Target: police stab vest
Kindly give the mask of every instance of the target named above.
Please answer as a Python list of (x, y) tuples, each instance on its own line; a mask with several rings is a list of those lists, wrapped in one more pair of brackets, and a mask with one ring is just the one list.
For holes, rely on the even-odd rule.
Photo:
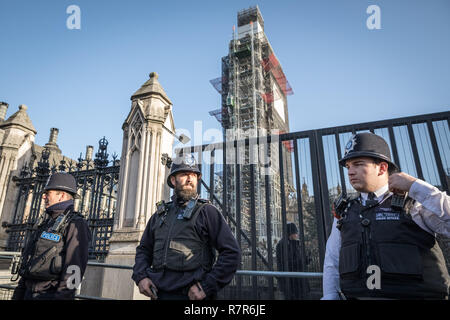
[[(412, 207), (413, 200), (409, 199), (403, 209), (393, 209), (391, 205), (392, 195), (383, 202), (371, 207), (363, 207), (357, 199), (350, 202), (347, 210), (340, 221), (341, 241), (341, 247), (339, 259), (340, 284), (342, 292), (348, 297), (381, 297), (397, 299), (441, 299), (448, 296), (450, 281), (442, 252), (434, 236), (420, 228), (412, 219), (408, 209)], [(380, 288), (368, 285), (367, 280), (374, 273), (367, 270), (369, 266), (378, 266), (380, 270)]]
[(154, 270), (158, 271), (163, 269), (167, 269), (175, 271), (190, 271), (202, 268), (207, 271), (211, 270), (215, 256), (213, 248), (202, 240), (195, 229), (195, 224), (202, 207), (207, 204), (206, 200), (199, 199), (190, 217), (183, 216), (183, 209), (169, 202), (167, 211), (158, 215), (154, 232), (154, 240), (153, 261), (152, 266)]
[(39, 227), (32, 236), (32, 242), (24, 252), (24, 260), (19, 270), (19, 275), (27, 279), (47, 281), (60, 279), (60, 274), (62, 270), (64, 253), (64, 247), (65, 243), (64, 238), (67, 227), (73, 219), (84, 218), (78, 213), (70, 211), (74, 208), (70, 207), (66, 212), (57, 217), (54, 222), (50, 220)]

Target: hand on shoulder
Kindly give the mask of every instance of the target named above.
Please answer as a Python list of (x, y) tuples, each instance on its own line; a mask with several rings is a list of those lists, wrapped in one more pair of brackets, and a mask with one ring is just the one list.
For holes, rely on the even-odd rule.
[(397, 194), (404, 194), (405, 192), (409, 192), (410, 189), (412, 185), (417, 179), (417, 178), (411, 176), (403, 172), (398, 172), (400, 173), (395, 173), (389, 176), (388, 185), (389, 183), (389, 190)]

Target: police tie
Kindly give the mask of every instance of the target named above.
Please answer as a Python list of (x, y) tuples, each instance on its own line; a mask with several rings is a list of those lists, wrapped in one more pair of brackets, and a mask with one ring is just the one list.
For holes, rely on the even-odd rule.
[(365, 205), (367, 207), (373, 206), (377, 204), (379, 202), (376, 199), (376, 197), (374, 193), (373, 192), (369, 192), (371, 193), (368, 193), (368, 195)]

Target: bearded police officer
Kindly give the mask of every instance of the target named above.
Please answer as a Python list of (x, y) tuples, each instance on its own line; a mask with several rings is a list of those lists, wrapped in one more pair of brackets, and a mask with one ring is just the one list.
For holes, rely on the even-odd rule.
[(398, 167), (391, 160), (389, 147), (384, 139), (372, 133), (361, 133), (353, 136), (346, 146), (345, 154), (338, 164), (347, 167), (349, 181), (358, 194), (351, 197), (343, 196), (335, 202), (334, 210), (335, 217), (331, 233), (327, 242), (323, 273), (323, 299), (448, 299), (450, 280), (442, 252), (435, 238), (436, 234), (450, 237), (450, 196), (425, 182), (403, 173), (397, 173)]
[(88, 248), (91, 237), (87, 223), (80, 213), (74, 212), (74, 198), (78, 197), (75, 178), (71, 174), (60, 172), (50, 176), (44, 189), (43, 197), (46, 209), (44, 221), (38, 225), (31, 235), (23, 250), (22, 259), (18, 272), (21, 277), (13, 295), (13, 299), (37, 300), (74, 299), (76, 288), (81, 282), (88, 261)]
[[(204, 199), (199, 198), (197, 191), (197, 185), (201, 180), (201, 173), (192, 155), (184, 155), (173, 160), (170, 173), (167, 179), (167, 184), (175, 190), (171, 201), (166, 203), (162, 201), (157, 204), (157, 212), (150, 218), (136, 252), (135, 262), (132, 278), (138, 286), (141, 293), (154, 299), (165, 300), (199, 300), (215, 298), (217, 292), (231, 281), (240, 263), (240, 248), (229, 227), (217, 208)], [(215, 262), (215, 250), (219, 252)]]

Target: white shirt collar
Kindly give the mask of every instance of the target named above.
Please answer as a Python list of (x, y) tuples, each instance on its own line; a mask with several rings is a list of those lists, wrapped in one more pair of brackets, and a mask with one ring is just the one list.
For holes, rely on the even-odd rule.
[[(389, 192), (388, 184), (387, 184), (382, 187), (374, 192), (376, 198), (374, 199), (377, 200), (379, 202), (381, 201), (386, 193)], [(368, 193), (365, 193), (361, 192), (361, 197), (364, 205), (367, 199), (368, 195)]]

